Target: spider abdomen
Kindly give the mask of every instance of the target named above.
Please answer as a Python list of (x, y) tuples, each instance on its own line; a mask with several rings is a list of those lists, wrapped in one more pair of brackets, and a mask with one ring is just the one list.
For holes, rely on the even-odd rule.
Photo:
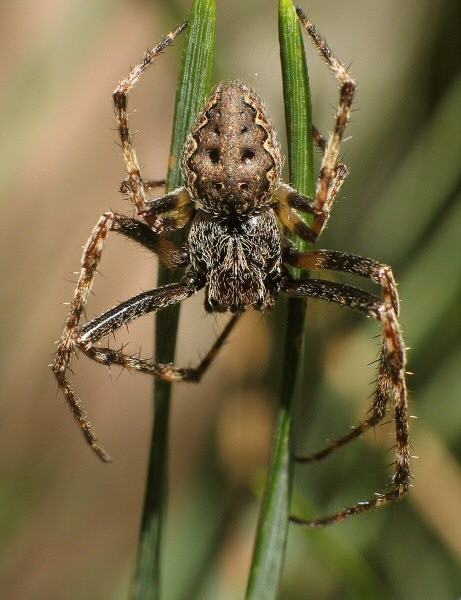
[(268, 309), (273, 305), (278, 289), (278, 280), (281, 262), (281, 238), (279, 226), (274, 212), (268, 208), (249, 215), (218, 216), (199, 210), (194, 220), (189, 236), (189, 247), (192, 269), (202, 275), (206, 281), (206, 308), (210, 311), (230, 311), (238, 314), (251, 306), (260, 310)]
[(200, 115), (188, 139), (183, 157), (186, 185), (191, 197), (207, 210), (224, 214), (249, 212), (258, 207), (268, 205), (279, 181), (282, 161), (275, 133), (262, 102), (249, 88), (239, 81), (230, 81), (219, 85)]

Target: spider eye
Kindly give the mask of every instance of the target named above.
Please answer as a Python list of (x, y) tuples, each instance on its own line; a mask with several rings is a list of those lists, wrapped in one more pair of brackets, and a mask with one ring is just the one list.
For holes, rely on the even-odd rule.
[(214, 185), (215, 190), (220, 191), (223, 189), (223, 184), (220, 182), (216, 182), (212, 185)]
[(248, 131), (248, 127), (247, 126), (243, 126), (241, 130), (241, 133), (246, 133)]
[(210, 150), (209, 150), (208, 154), (210, 159), (213, 164), (217, 164), (219, 162), (220, 158), (220, 152), (218, 148), (214, 148)]
[(241, 161), (247, 164), (251, 164), (251, 163), (255, 156), (255, 153), (251, 150), (247, 148), (242, 151), (241, 157)]
[(249, 188), (248, 183), (240, 183), (239, 186), (240, 191), (245, 192), (246, 190), (247, 192)]

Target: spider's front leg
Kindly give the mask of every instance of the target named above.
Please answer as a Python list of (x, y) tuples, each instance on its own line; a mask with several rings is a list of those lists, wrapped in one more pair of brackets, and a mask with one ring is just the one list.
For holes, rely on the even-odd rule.
[(383, 411), (390, 400), (394, 402), (396, 437), (395, 471), (392, 482), (392, 488), (389, 492), (379, 495), (374, 499), (358, 503), (335, 514), (316, 520), (310, 521), (297, 517), (292, 517), (293, 521), (307, 527), (320, 527), (343, 520), (350, 516), (383, 506), (402, 496), (409, 490), (411, 477), (408, 420), (407, 395), (405, 377), (406, 353), (396, 313), (389, 296), (382, 300), (357, 288), (337, 283), (320, 280), (312, 280), (300, 281), (287, 278), (282, 283), (281, 290), (292, 296), (323, 299), (353, 308), (381, 322), (382, 328), (381, 358), (375, 406)]
[[(285, 241), (284, 248), (284, 260), (289, 264), (297, 268), (305, 270), (325, 269), (358, 275), (369, 279), (382, 286), (385, 303), (393, 308), (397, 319), (399, 312), (399, 299), (393, 274), (390, 267), (369, 259), (335, 251), (326, 250), (299, 252), (289, 241)], [(310, 463), (320, 461), (360, 436), (371, 428), (377, 425), (384, 417), (387, 412), (389, 398), (380, 385), (372, 406), (370, 410), (371, 416), (356, 426), (346, 435), (336, 440), (327, 447), (311, 455), (302, 457), (296, 457), (297, 462)]]
[(52, 368), (61, 389), (72, 412), (79, 423), (88, 442), (99, 456), (104, 460), (108, 460), (108, 456), (97, 443), (96, 438), (79, 399), (69, 381), (67, 375), (70, 368), (72, 356), (76, 351), (76, 338), (81, 317), (84, 311), (100, 260), (105, 241), (109, 231), (115, 231), (136, 242), (158, 255), (161, 261), (171, 268), (188, 266), (188, 254), (177, 248), (167, 239), (152, 232), (148, 225), (130, 218), (107, 211), (100, 219), (93, 231), (85, 247), (82, 258), (82, 265), (77, 285), (63, 332), (59, 341), (58, 348)]
[[(171, 383), (183, 381), (194, 382), (199, 382), (214, 360), (222, 346), (239, 319), (239, 315), (233, 315), (210, 349), (197, 366), (184, 368), (143, 359), (136, 355), (129, 355), (120, 350), (115, 350), (98, 346), (94, 348), (93, 344), (122, 326), (143, 315), (150, 311), (149, 307), (153, 302), (157, 305), (163, 301), (164, 294), (168, 296), (171, 292), (168, 285), (158, 290), (143, 293), (125, 302), (83, 326), (77, 335), (76, 344), (88, 357), (105, 366), (117, 365), (121, 367), (145, 373)], [(183, 292), (172, 287), (172, 291), (179, 294)], [(194, 291), (201, 287), (200, 283)], [(184, 293), (188, 293), (185, 289)]]

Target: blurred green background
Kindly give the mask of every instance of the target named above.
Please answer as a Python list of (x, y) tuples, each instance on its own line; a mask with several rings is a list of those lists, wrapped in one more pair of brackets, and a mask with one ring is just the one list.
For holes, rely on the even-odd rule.
[[(146, 377), (108, 371), (84, 359), (75, 362), (75, 381), (97, 433), (115, 461), (109, 467), (99, 463), (85, 445), (47, 368), (68, 309), (61, 302), (71, 300), (82, 247), (100, 215), (107, 209), (132, 212), (117, 192), (124, 171), (113, 120), (110, 93), (147, 46), (155, 43), (189, 13), (189, 1), (43, 0), (39, 3), (3, 1), (0, 22), (1, 133), (0, 188), (2, 206), (0, 259), (3, 278), (1, 301), (0, 596), (10, 600), (125, 599), (135, 561), (151, 423), (151, 381)], [(460, 36), (456, 0), (319, 2), (303, 2), (302, 6), (358, 80), (359, 91), (343, 157), (352, 170), (320, 246), (372, 257), (393, 265), (402, 300), (402, 322), (409, 352), (412, 424), (415, 487), (405, 502), (320, 532), (291, 528), (280, 599), (455, 599), (461, 596), (461, 470), (460, 334), (461, 109)], [(277, 331), (283, 326), (277, 312), (269, 317), (250, 312), (239, 325), (216, 364), (200, 386), (179, 385), (175, 390), (171, 437), (171, 474), (164, 576), (165, 600), (242, 598), (244, 592), (258, 510), (257, 489), (267, 467), (277, 396)], [(310, 452), (348, 431), (367, 411), (378, 349), (377, 326), (345, 310), (309, 302), (305, 385), (299, 403), (296, 430), (299, 452)], [(215, 80), (239, 78), (253, 86), (264, 99), (284, 145), (283, 105), (277, 34), (277, 1), (219, 2)], [(326, 514), (382, 489), (389, 482), (393, 425), (388, 423), (323, 464), (296, 468), (294, 505), (308, 516)], [(130, 98), (135, 144), (146, 177), (165, 177), (174, 98), (182, 41), (178, 41), (152, 68)], [(116, 236), (109, 240), (88, 312), (89, 317), (140, 291), (154, 287), (157, 260)], [(194, 364), (215, 337), (222, 318), (205, 317), (201, 295), (184, 305), (177, 364)], [(328, 133), (338, 98), (334, 79), (307, 42), (315, 123)], [(117, 344), (130, 340), (130, 350), (152, 355), (152, 326), (145, 318), (117, 336)]]

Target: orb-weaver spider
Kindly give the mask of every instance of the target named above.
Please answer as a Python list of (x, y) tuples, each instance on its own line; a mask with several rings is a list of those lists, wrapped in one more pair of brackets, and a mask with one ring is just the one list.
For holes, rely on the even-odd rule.
[[(80, 276), (53, 366), (54, 373), (72, 412), (90, 446), (103, 461), (110, 459), (98, 442), (74, 389), (68, 379), (72, 354), (78, 350), (105, 366), (114, 364), (153, 375), (168, 382), (200, 380), (243, 312), (250, 307), (263, 311), (272, 308), (279, 292), (298, 297), (313, 297), (348, 306), (382, 322), (382, 342), (377, 389), (370, 416), (345, 436), (316, 454), (295, 460), (307, 462), (318, 461), (382, 421), (390, 403), (394, 403), (396, 432), (395, 472), (390, 491), (313, 522), (292, 516), (293, 521), (312, 527), (319, 527), (391, 502), (408, 491), (410, 483), (407, 401), (405, 378), (405, 348), (398, 321), (399, 298), (391, 269), (370, 259), (327, 250), (298, 251), (285, 236), (287, 230), (310, 242), (316, 242), (328, 222), (334, 200), (348, 173), (339, 155), (343, 135), (350, 116), (356, 83), (304, 14), (297, 9), (301, 22), (340, 84), (340, 98), (333, 131), (327, 142), (316, 128), (313, 137), (324, 155), (314, 198), (306, 197), (281, 181), (282, 158), (275, 134), (262, 103), (255, 93), (238, 80), (219, 84), (199, 116), (186, 142), (183, 159), (185, 185), (155, 200), (146, 199), (146, 192), (160, 183), (142, 178), (128, 126), (127, 96), (148, 66), (188, 25), (184, 22), (147, 53), (119, 84), (113, 95), (117, 124), (128, 174), (120, 189), (133, 204), (140, 220), (112, 212), (104, 212), (84, 248)], [(95, 344), (121, 327), (142, 316), (185, 300), (204, 287), (206, 311), (230, 312), (233, 316), (197, 368), (182, 368), (158, 363)], [(163, 264), (171, 268), (189, 267), (181, 281), (139, 294), (81, 326), (80, 319), (89, 295), (107, 235), (111, 231), (118, 232), (156, 254)], [(383, 299), (351, 286), (318, 279), (293, 279), (286, 265), (303, 269), (323, 269), (355, 274), (370, 279), (382, 287)], [(189, 225), (190, 229), (185, 247), (177, 248), (164, 234)], [(297, 211), (313, 214), (313, 224), (308, 228)]]

